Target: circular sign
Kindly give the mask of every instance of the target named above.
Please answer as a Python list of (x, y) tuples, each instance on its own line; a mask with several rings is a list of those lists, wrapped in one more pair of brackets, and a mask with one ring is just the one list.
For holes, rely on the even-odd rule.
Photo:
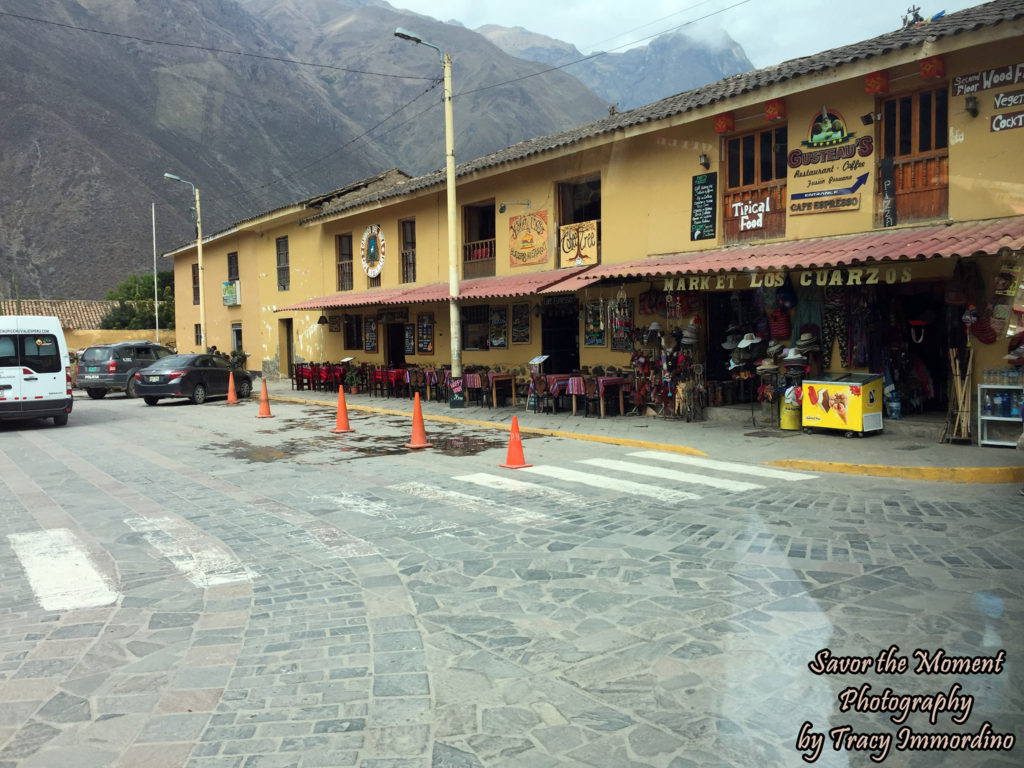
[(373, 278), (380, 275), (385, 259), (385, 241), (380, 225), (371, 225), (366, 228), (361, 241), (360, 252), (362, 266), (367, 276)]

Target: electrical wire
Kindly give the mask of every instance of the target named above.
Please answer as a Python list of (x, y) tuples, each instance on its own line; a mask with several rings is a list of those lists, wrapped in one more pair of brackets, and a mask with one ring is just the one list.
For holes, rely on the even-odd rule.
[(103, 30), (84, 27), (7, 12), (0, 10), (0, 15), (81, 32), (85, 32), (144, 43), (252, 58), (357, 74), (400, 79), (425, 80), (433, 80), (434, 78), (419, 75), (386, 73), (348, 68), (339, 66), (240, 51), (235, 51), (191, 44), (170, 42), (145, 38)]

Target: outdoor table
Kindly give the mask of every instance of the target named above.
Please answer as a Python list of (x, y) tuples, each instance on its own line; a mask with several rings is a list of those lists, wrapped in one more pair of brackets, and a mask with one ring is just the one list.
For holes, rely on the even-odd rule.
[(477, 373), (464, 373), (464, 389), (467, 390), (467, 401), (469, 400), (468, 393), (469, 390), (481, 390), (483, 387), (481, 376)]
[(515, 378), (514, 374), (508, 373), (488, 373), (489, 384), (492, 391), (492, 408), (497, 403), (497, 388), (499, 382), (509, 382), (512, 394), (512, 404), (514, 408), (516, 404), (515, 391)]
[(431, 401), (431, 387), (437, 388), (437, 372), (433, 369), (423, 369), (426, 388), (426, 397), (427, 401)]
[(580, 376), (573, 376), (568, 379), (565, 393), (572, 396), (572, 411), (574, 416), (577, 415), (577, 397), (581, 395), (586, 395), (585, 382), (584, 377)]
[(619, 406), (619, 411), (620, 415), (625, 413), (624, 406), (624, 391), (628, 384), (628, 378), (620, 376), (606, 376), (597, 378), (598, 388), (598, 392), (600, 400), (600, 414), (601, 418), (605, 418), (606, 412), (604, 394), (607, 387), (618, 388)]

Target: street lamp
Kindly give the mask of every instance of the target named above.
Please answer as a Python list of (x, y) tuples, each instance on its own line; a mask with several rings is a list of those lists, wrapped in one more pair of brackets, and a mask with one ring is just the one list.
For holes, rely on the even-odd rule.
[(165, 173), (163, 178), (188, 184), (192, 189), (194, 194), (196, 214), (197, 250), (199, 281), (200, 336), (201, 351), (205, 352), (207, 347), (206, 340), (206, 305), (204, 299), (203, 258), (200, 201), (200, 193), (194, 184), (171, 173)]
[(452, 369), (450, 407), (455, 408), (465, 408), (461, 354), (461, 327), (458, 301), (459, 293), (459, 263), (456, 232), (457, 213), (456, 208), (456, 189), (452, 101), (451, 58), (450, 54), (442, 52), (438, 46), (424, 40), (417, 34), (399, 27), (393, 32), (396, 37), (435, 49), (439, 54), (443, 72), (444, 86), (444, 97), (447, 208), (449, 290), (450, 328)]

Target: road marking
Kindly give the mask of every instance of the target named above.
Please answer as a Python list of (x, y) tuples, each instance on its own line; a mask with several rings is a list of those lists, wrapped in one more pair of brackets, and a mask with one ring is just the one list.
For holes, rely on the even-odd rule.
[(632, 457), (684, 464), (717, 470), (788, 481), (798, 481), (816, 479), (817, 475), (808, 474), (770, 468), (757, 465), (751, 465), (676, 454), (672, 454), (654, 451), (629, 452)]
[(701, 499), (699, 495), (683, 491), (671, 490), (622, 479), (606, 477), (598, 474), (582, 472), (570, 469), (552, 466), (541, 465), (521, 469), (517, 471), (542, 475), (561, 480), (583, 484), (612, 491), (655, 498), (667, 502), (676, 502)]
[(258, 575), (245, 567), (223, 543), (210, 534), (183, 520), (169, 517), (141, 517), (126, 519), (125, 523), (133, 530), (142, 534), (149, 544), (161, 553), (195, 586), (201, 588), (253, 580)]
[[(545, 514), (459, 492), (444, 489), (419, 483), (409, 483), (395, 486), (395, 490), (451, 507), (463, 509), (490, 518), (499, 518), (499, 522), (523, 524), (542, 522), (549, 522), (551, 517)], [(449, 528), (464, 527), (463, 525), (450, 524)], [(444, 525), (441, 521), (437, 525)], [(446, 530), (444, 527), (437, 530)]]
[(608, 459), (593, 458), (582, 460), (578, 462), (607, 469), (657, 478), (664, 480), (672, 480), (685, 483), (697, 484), (724, 490), (740, 492), (761, 489), (765, 486), (748, 482), (678, 471), (662, 467), (639, 463)]
[(60, 528), (34, 532), (9, 534), (8, 538), (20, 562), (38, 602), (44, 610), (57, 611), (106, 606), (115, 603), (121, 595), (109, 586), (89, 557), (83, 544), (69, 529)]

